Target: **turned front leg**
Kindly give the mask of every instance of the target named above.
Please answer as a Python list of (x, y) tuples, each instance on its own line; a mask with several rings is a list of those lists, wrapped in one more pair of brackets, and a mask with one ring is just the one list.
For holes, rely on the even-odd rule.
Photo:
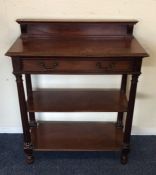
[(124, 134), (123, 142), (123, 146), (121, 156), (121, 163), (126, 164), (128, 160), (128, 154), (130, 150), (130, 142), (131, 132), (132, 126), (133, 116), (135, 101), (136, 93), (138, 78), (140, 74), (134, 74), (136, 75), (132, 75), (131, 85), (130, 90), (128, 106), (128, 109), (126, 119)]
[(32, 147), (31, 138), (29, 127), (29, 125), (27, 113), (26, 103), (25, 99), (25, 95), (23, 85), (22, 75), (20, 74), (15, 74), (17, 86), (19, 101), (21, 115), (21, 119), (23, 128), (24, 144), (24, 151), (27, 157), (27, 163), (32, 163), (34, 159), (33, 158), (33, 154), (32, 156), (33, 151)]

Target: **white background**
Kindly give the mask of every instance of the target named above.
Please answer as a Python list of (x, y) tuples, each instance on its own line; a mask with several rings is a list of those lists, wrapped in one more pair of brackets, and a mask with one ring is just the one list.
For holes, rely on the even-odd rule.
[[(0, 132), (21, 132), (21, 124), (15, 79), (12, 72), (11, 58), (4, 56), (5, 53), (14, 41), (20, 34), (19, 25), (14, 21), (18, 18), (34, 18), (67, 19), (87, 19), (85, 18), (94, 19), (138, 19), (140, 22), (135, 27), (134, 33), (137, 39), (139, 40), (150, 55), (150, 57), (144, 59), (142, 73), (139, 80), (137, 98), (135, 107), (133, 127), (133, 134), (156, 134), (156, 0), (95, 0), (97, 1), (89, 0), (0, 0)], [(74, 88), (79, 87), (94, 87), (98, 88), (107, 87), (118, 87), (119, 83), (120, 77), (116, 76), (115, 77), (111, 76), (64, 76), (55, 75), (51, 76), (41, 76), (33, 77), (33, 83), (34, 87), (57, 87), (61, 88), (66, 87)], [(39, 119), (54, 120), (98, 120), (98, 121), (111, 119), (112, 120), (116, 120), (116, 114), (110, 113), (58, 113), (60, 114), (53, 113), (49, 114), (37, 115)]]

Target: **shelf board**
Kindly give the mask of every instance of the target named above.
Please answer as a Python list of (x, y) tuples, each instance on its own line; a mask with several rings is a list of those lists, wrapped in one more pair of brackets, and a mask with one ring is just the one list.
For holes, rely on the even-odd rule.
[(107, 90), (87, 89), (62, 89), (58, 90), (47, 90), (33, 91), (33, 93), (32, 98), (29, 98), (27, 102), (27, 108), (29, 112), (126, 112), (127, 110), (127, 101), (126, 96), (125, 94), (121, 94), (119, 90)]
[(119, 151), (121, 148), (123, 140), (123, 133), (122, 128), (116, 128), (115, 123), (111, 122), (39, 122), (37, 127), (35, 129), (35, 127), (31, 129), (31, 134), (33, 146), (35, 151)]

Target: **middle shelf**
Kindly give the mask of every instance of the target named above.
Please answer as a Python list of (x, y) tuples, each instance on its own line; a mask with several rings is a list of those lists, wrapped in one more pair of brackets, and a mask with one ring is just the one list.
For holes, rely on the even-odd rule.
[(112, 89), (107, 90), (97, 89), (51, 89), (44, 89), (40, 90), (34, 91), (32, 93), (32, 97), (27, 99), (27, 106), (28, 112), (126, 112), (128, 104), (127, 99), (125, 94), (121, 93), (120, 94), (120, 90)]

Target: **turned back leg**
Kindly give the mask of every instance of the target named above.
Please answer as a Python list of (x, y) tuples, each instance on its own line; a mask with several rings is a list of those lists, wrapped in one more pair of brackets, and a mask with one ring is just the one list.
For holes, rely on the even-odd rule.
[[(125, 94), (126, 93), (127, 83), (127, 74), (123, 74), (122, 77), (121, 84), (120, 93), (124, 93)], [(118, 112), (117, 121), (116, 126), (120, 128), (124, 127), (123, 126), (123, 120), (124, 112)]]
[[(32, 88), (31, 75), (30, 74), (26, 74), (25, 77), (26, 83), (27, 97), (30, 101), (31, 98), (31, 102), (33, 97), (32, 92)], [(38, 125), (37, 124), (35, 117), (35, 113), (33, 112), (29, 112), (29, 123), (30, 127), (34, 127)]]

